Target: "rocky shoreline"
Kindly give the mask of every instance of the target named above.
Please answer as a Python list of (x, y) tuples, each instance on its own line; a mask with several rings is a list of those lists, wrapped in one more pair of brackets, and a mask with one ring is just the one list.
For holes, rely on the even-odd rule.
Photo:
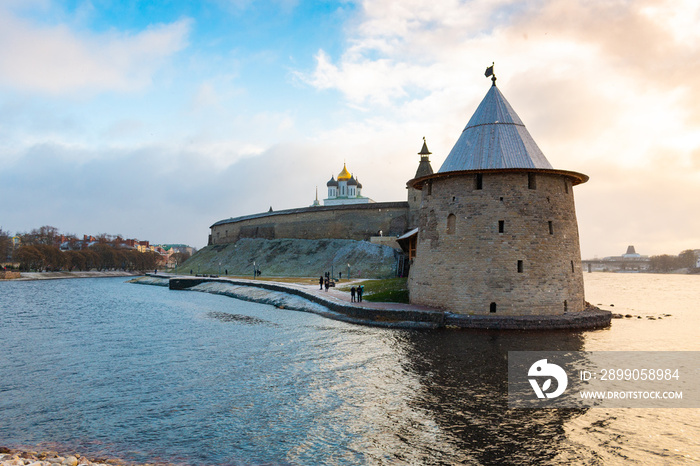
[(83, 271), (69, 272), (65, 271), (55, 272), (20, 272), (19, 278), (13, 278), (7, 280), (18, 281), (43, 280), (82, 278), (94, 278), (117, 277), (130, 277), (144, 275), (139, 272), (120, 271)]
[(13, 449), (5, 447), (0, 447), (0, 466), (174, 466), (169, 463), (133, 463), (117, 458), (106, 458), (88, 457), (74, 452), (68, 453), (61, 453), (49, 450), (43, 451), (37, 451), (29, 449)]

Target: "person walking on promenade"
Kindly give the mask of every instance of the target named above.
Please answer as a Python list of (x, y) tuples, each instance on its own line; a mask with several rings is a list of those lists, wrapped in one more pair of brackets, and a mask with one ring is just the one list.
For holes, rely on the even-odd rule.
[(329, 279), (327, 278), (326, 277), (324, 285), (325, 287), (325, 291), (328, 292), (329, 286)]
[(324, 279), (323, 276), (320, 276), (319, 282), (320, 288), (320, 290), (323, 290)]
[(350, 291), (351, 297), (351, 302), (355, 302), (356, 288), (353, 286)]
[(364, 287), (363, 285), (360, 285), (357, 290), (358, 300), (358, 302), (362, 302), (363, 291)]

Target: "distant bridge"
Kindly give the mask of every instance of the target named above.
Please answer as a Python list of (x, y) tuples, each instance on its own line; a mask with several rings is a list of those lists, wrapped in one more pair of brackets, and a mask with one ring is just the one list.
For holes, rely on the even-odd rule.
[(583, 270), (588, 272), (599, 271), (645, 271), (649, 269), (650, 265), (650, 259), (621, 259), (604, 259), (582, 260), (582, 264)]

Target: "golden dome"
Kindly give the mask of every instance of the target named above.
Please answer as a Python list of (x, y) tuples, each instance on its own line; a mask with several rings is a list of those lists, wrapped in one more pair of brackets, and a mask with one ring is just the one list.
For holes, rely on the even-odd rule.
[(344, 162), (344, 166), (341, 172), (338, 174), (337, 179), (339, 181), (346, 181), (350, 179), (351, 178), (351, 174), (348, 172)]

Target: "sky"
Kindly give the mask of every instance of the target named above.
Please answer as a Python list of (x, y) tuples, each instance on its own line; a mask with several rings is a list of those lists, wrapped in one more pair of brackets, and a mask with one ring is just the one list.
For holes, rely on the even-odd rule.
[(416, 173), (423, 136), (428, 141), (433, 168), (437, 171), (491, 84), (483, 71), (494, 62), (500, 88), (554, 168), (586, 173), (591, 180), (574, 188), (583, 259), (619, 255), (633, 244), (640, 255), (676, 254), (686, 249), (700, 249), (700, 4), (695, 0), (552, 0), (530, 1), (491, 0), (309, 1), (297, 0), (93, 1), (2, 0), (0, 12), (0, 229), (16, 234), (49, 224), (65, 234), (109, 234), (161, 243), (184, 243), (200, 248), (206, 245), (210, 226), (221, 219), (266, 211), (308, 206), (327, 195), (325, 183), (346, 166), (363, 184), (363, 194), (377, 201), (406, 200), (406, 182)]

